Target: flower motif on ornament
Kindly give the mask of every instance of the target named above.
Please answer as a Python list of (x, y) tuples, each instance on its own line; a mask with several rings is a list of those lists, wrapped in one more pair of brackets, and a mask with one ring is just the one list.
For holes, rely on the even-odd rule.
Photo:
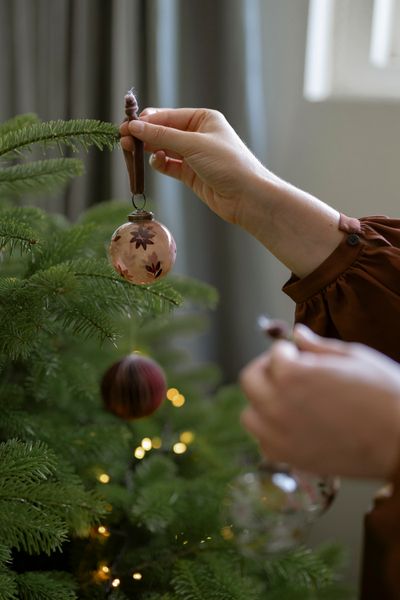
[(126, 267), (124, 270), (118, 262), (115, 266), (115, 268), (120, 275), (126, 279), (130, 278), (129, 277), (129, 271)]
[(162, 274), (163, 268), (162, 270), (161, 262), (158, 258), (157, 254), (154, 251), (145, 265), (146, 271), (152, 274), (154, 278), (158, 278)]
[(131, 231), (132, 240), (131, 238), (130, 243), (135, 243), (137, 250), (141, 245), (145, 251), (147, 249), (147, 245), (153, 245), (154, 243), (151, 239), (155, 237), (155, 233), (153, 233), (151, 227), (147, 228), (143, 226), (139, 226), (137, 230)]

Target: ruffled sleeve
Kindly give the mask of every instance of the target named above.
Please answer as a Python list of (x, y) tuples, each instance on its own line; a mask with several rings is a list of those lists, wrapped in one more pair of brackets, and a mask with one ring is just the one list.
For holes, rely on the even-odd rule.
[(282, 290), (296, 302), (295, 320), (306, 324), (319, 335), (364, 343), (382, 352), (400, 362), (400, 219), (391, 219), (384, 216), (373, 216), (357, 219), (341, 215), (338, 228), (344, 233), (343, 240), (330, 256), (309, 275), (300, 279), (293, 274)]

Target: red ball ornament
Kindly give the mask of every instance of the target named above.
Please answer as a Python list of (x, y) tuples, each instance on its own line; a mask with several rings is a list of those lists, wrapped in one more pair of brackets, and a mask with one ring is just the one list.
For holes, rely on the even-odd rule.
[(136, 353), (132, 353), (112, 365), (105, 373), (101, 382), (101, 392), (105, 408), (122, 419), (131, 420), (147, 416), (153, 413), (160, 405), (165, 398), (167, 389), (166, 378), (163, 370), (154, 360)]

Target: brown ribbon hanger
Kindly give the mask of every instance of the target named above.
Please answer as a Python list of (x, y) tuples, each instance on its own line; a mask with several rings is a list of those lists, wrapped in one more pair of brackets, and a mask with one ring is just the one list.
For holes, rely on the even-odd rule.
[[(125, 160), (128, 172), (133, 206), (138, 210), (143, 210), (146, 202), (144, 191), (144, 146), (143, 142), (135, 137), (133, 137), (134, 143), (134, 147), (133, 152), (125, 150), (123, 150)], [(125, 112), (126, 116), (125, 121), (130, 121), (138, 118), (138, 103), (132, 89), (125, 96)], [(143, 204), (141, 208), (139, 209), (135, 201), (137, 196), (141, 197)]]

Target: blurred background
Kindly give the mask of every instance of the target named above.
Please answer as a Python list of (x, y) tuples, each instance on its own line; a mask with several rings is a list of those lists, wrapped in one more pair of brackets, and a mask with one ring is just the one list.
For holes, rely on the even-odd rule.
[[(258, 158), (278, 175), (353, 217), (374, 214), (398, 215), (398, 190), (400, 119), (400, 83), (399, 72), (400, 11), (397, 0), (185, 0), (0, 0), (0, 120), (25, 112), (35, 112), (43, 119), (95, 118), (119, 123), (124, 117), (123, 96), (132, 85), (142, 106), (203, 106), (221, 110)], [(180, 184), (147, 171), (147, 191), (158, 219), (168, 225), (178, 244), (178, 256), (175, 271), (209, 282), (219, 290), (221, 300), (209, 333), (198, 340), (197, 355), (220, 363), (226, 380), (235, 380), (239, 368), (266, 347), (255, 328), (256, 317), (263, 312), (292, 321), (294, 306), (280, 289), (290, 274), (259, 243), (240, 230), (219, 220)], [(58, 196), (37, 201), (49, 210), (62, 212), (75, 221), (87, 206), (112, 198), (130, 200), (127, 175), (121, 152), (93, 153), (86, 157), (87, 173)], [(310, 543), (336, 538), (350, 550), (348, 579), (357, 582), (360, 557), (362, 519), (377, 483), (344, 482), (339, 498), (328, 514), (314, 527)]]

